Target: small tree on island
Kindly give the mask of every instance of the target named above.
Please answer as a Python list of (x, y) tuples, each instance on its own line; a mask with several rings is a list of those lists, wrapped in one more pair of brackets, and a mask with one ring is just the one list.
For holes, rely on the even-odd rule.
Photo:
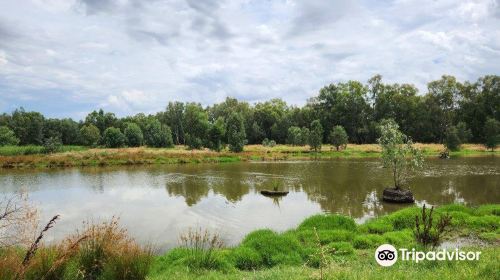
[(390, 120), (384, 122), (380, 127), (381, 136), (378, 140), (382, 150), (382, 163), (385, 168), (391, 168), (394, 184), (394, 188), (398, 190), (402, 188), (406, 183), (409, 176), (414, 170), (423, 167), (423, 157), (421, 151), (413, 146), (412, 140), (400, 131), (398, 126), (394, 121)]
[(331, 144), (336, 147), (336, 150), (339, 151), (340, 147), (341, 147), (345, 148), (348, 142), (348, 136), (345, 130), (342, 126), (338, 125), (331, 130), (330, 136)]

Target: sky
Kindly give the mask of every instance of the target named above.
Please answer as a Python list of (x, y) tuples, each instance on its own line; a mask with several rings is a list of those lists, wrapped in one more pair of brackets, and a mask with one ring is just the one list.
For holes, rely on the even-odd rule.
[(474, 81), (486, 74), (500, 74), (500, 0), (465, 1), (449, 0), (397, 0), (393, 1), (331, 0), (219, 0), (1, 0), (0, 5), (0, 112), (10, 112), (19, 107), (40, 112), (50, 117), (70, 117), (81, 120), (90, 111), (101, 108), (121, 116), (142, 112), (151, 113), (163, 110), (169, 101), (198, 102), (205, 106), (222, 101), (229, 96), (253, 103), (279, 97), (291, 104), (301, 106), (327, 84), (350, 80), (366, 81), (375, 74), (381, 74), (386, 83), (412, 83), (424, 94), (427, 83), (440, 78), (444, 74), (454, 75), (460, 80)]

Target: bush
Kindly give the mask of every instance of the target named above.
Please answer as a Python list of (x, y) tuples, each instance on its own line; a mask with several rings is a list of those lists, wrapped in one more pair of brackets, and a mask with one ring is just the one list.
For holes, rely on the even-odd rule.
[(233, 112), (227, 117), (226, 123), (226, 134), (229, 147), (229, 150), (233, 152), (242, 152), (243, 148), (247, 141), (246, 139), (246, 135), (243, 117), (239, 113)]
[(49, 154), (58, 152), (61, 150), (62, 144), (59, 138), (55, 137), (51, 137), (44, 140), (43, 148), (43, 152)]
[(315, 151), (316, 152), (321, 150), (322, 141), (323, 137), (323, 128), (319, 120), (315, 120), (311, 123), (311, 127), (309, 135), (309, 139), (308, 143), (311, 149)]
[(118, 128), (110, 127), (111, 128), (107, 128), (104, 132), (103, 139), (103, 143), (106, 147), (111, 148), (115, 148), (122, 147), (125, 145), (126, 139), (122, 132)]
[(415, 217), (420, 214), (421, 210), (420, 208), (416, 207), (410, 207), (398, 211), (387, 216), (386, 218), (390, 221), (393, 226), (394, 230), (412, 229), (414, 227), (415, 223)]
[(345, 130), (342, 126), (338, 125), (334, 127), (330, 133), (330, 137), (331, 143), (336, 148), (337, 152), (341, 147), (345, 148), (348, 142), (348, 136)]
[[(172, 147), (173, 145), (172, 135), (170, 127), (161, 124), (159, 120), (153, 118), (146, 126), (144, 133), (145, 142), (148, 146), (157, 148), (164, 147)], [(188, 140), (188, 135), (186, 135), (186, 143)]]
[(226, 266), (227, 262), (220, 257), (219, 251), (224, 245), (218, 233), (212, 233), (207, 230), (203, 230), (200, 228), (193, 229), (191, 228), (180, 236), (181, 246), (187, 250), (188, 256), (185, 260), (187, 266), (193, 269), (221, 269)]
[(320, 230), (342, 230), (340, 229), (351, 231), (356, 231), (356, 224), (352, 218), (340, 215), (332, 215), (321, 214), (315, 215), (310, 217), (306, 219), (300, 224), (298, 228), (300, 230), (317, 228), (315, 229)]
[(101, 137), (99, 129), (95, 126), (91, 124), (87, 125), (85, 125), (80, 129), (81, 141), (83, 145), (88, 146), (96, 146), (98, 143)]
[(474, 216), (470, 216), (465, 222), (466, 225), (471, 228), (483, 231), (494, 231), (498, 229), (500, 224), (500, 218), (499, 216), (487, 215), (486, 215), (478, 217)]
[(291, 235), (280, 235), (270, 230), (258, 230), (247, 235), (240, 246), (250, 248), (256, 251), (262, 259), (263, 266), (270, 267), (281, 264), (286, 265), (297, 265), (302, 263), (302, 258), (301, 256), (302, 248), (298, 240)]
[(19, 143), (19, 139), (16, 137), (14, 132), (6, 126), (0, 126), (0, 146), (12, 145), (16, 145)]
[(238, 247), (231, 251), (231, 258), (233, 261), (236, 268), (243, 270), (252, 270), (257, 269), (263, 265), (263, 260), (259, 253), (253, 249), (246, 247)]
[(374, 234), (368, 234), (366, 235), (361, 235), (354, 237), (353, 242), (353, 244), (354, 248), (359, 249), (364, 249), (375, 248), (385, 243), (385, 239), (382, 236)]
[(137, 147), (142, 145), (143, 143), (143, 134), (141, 129), (137, 124), (133, 123), (129, 123), (125, 129), (124, 134), (127, 140), (127, 143), (129, 147)]

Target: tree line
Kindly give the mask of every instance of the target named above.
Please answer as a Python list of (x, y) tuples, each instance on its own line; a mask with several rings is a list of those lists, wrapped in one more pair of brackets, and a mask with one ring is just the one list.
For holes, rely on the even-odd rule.
[(468, 142), (496, 145), (500, 128), (500, 76), (492, 75), (481, 77), (475, 82), (459, 82), (454, 76), (444, 76), (427, 84), (427, 93), (421, 95), (413, 84), (383, 83), (381, 75), (376, 75), (364, 83), (354, 80), (327, 85), (303, 107), (291, 106), (281, 99), (274, 99), (253, 105), (230, 97), (223, 102), (206, 107), (196, 103), (170, 102), (164, 110), (153, 115), (138, 114), (120, 118), (113, 113), (100, 110), (89, 113), (84, 120), (76, 121), (69, 118), (61, 119), (47, 118), (38, 112), (26, 111), (22, 108), (0, 115), (0, 145), (42, 145), (48, 142), (70, 145), (103, 146), (109, 147), (136, 146), (168, 147), (177, 144), (184, 144), (193, 149), (204, 147), (219, 151), (227, 144), (232, 151), (242, 151), (244, 144), (277, 143), (296, 145), (309, 144), (315, 151), (325, 142), (331, 143), (339, 150), (348, 142), (360, 144), (377, 142), (379, 125), (389, 119), (394, 120), (403, 132), (416, 142), (429, 143), (444, 143), (452, 149), (461, 143)]

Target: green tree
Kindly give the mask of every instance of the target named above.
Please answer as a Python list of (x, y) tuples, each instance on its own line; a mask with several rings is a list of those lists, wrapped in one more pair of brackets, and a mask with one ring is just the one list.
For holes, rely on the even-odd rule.
[(49, 137), (44, 140), (43, 147), (43, 152), (49, 154), (59, 152), (61, 149), (62, 145), (61, 141), (59, 137)]
[(114, 127), (117, 126), (118, 119), (116, 117), (114, 113), (106, 113), (101, 109), (98, 111), (94, 111), (87, 115), (85, 119), (85, 124), (91, 124), (95, 126), (99, 129), (100, 133), (103, 134), (106, 129), (110, 127)]
[(468, 143), (472, 138), (472, 134), (471, 130), (467, 128), (467, 126), (465, 122), (459, 122), (456, 127), (457, 131), (458, 138), (459, 138), (461, 143)]
[(399, 130), (399, 126), (392, 120), (387, 121), (383, 121), (380, 127), (381, 136), (378, 140), (382, 150), (382, 156), (381, 158), (384, 168), (391, 168), (395, 188), (398, 189), (402, 188), (406, 183), (411, 172), (418, 168), (422, 167), (423, 163), (423, 157), (421, 151), (413, 146), (412, 140), (405, 135)]
[(19, 139), (16, 137), (14, 132), (6, 126), (0, 126), (0, 146), (11, 145), (16, 145), (19, 143)]
[(445, 147), (449, 150), (452, 151), (456, 151), (460, 150), (461, 140), (459, 136), (457, 128), (454, 126), (450, 126), (447, 130), (445, 134), (444, 143)]
[(144, 132), (144, 136), (146, 145), (157, 148), (164, 147), (173, 147), (172, 133), (170, 129), (167, 125), (162, 125), (159, 120), (155, 119), (151, 119), (149, 123), (146, 125), (146, 129)]
[(172, 131), (173, 139), (176, 145), (185, 144), (184, 125), (184, 114), (185, 108), (184, 103), (180, 102), (169, 102), (169, 103), (163, 115), (164, 121), (162, 121), (170, 127)]
[(200, 104), (192, 103), (186, 105), (184, 120), (184, 126), (186, 145), (191, 149), (198, 149), (202, 148), (204, 140), (206, 140), (208, 131), (210, 124), (209, 124), (207, 112), (202, 108)]
[(499, 121), (492, 118), (488, 118), (484, 126), (485, 146), (492, 151), (495, 149), (500, 141), (500, 123)]
[(235, 152), (242, 152), (243, 148), (246, 143), (246, 136), (244, 124), (242, 116), (238, 113), (234, 112), (229, 115), (229, 116), (226, 122), (226, 130), (229, 147), (230, 151)]
[(43, 115), (37, 112), (26, 112), (22, 107), (13, 112), (9, 126), (13, 130), (15, 134), (19, 139), (21, 145), (33, 144), (38, 145), (43, 144), (43, 130), (45, 119)]
[(323, 135), (323, 128), (319, 120), (315, 120), (311, 123), (311, 127), (309, 137), (309, 145), (312, 150), (316, 151), (316, 152), (321, 150), (322, 141)]
[(142, 145), (144, 139), (143, 134), (141, 129), (137, 124), (133, 123), (128, 123), (124, 131), (124, 134), (127, 140), (127, 142), (128, 146), (133, 147), (138, 147)]
[(104, 145), (109, 148), (115, 148), (122, 147), (126, 144), (126, 139), (124, 135), (120, 130), (119, 128), (112, 127), (108, 127), (104, 132), (102, 141)]
[(222, 150), (223, 146), (223, 141), (225, 134), (225, 128), (224, 121), (220, 116), (210, 127), (208, 133), (209, 145), (208, 145), (210, 149), (219, 152)]
[(348, 136), (345, 130), (342, 126), (336, 125), (332, 130), (330, 134), (330, 136), (331, 144), (336, 147), (336, 150), (339, 151), (340, 147), (341, 147), (345, 148), (348, 142)]
[(99, 143), (100, 139), (100, 134), (99, 129), (95, 126), (91, 124), (87, 125), (84, 125), (80, 130), (80, 135), (82, 144), (86, 146), (95, 146)]
[(288, 141), (287, 139), (288, 144), (290, 144), (294, 146), (303, 144), (302, 143), (302, 129), (296, 126), (293, 126), (288, 129)]
[(308, 144), (309, 140), (310, 132), (308, 128), (306, 127), (302, 127), (301, 130), (301, 134), (300, 145), (303, 145), (301, 146)]

